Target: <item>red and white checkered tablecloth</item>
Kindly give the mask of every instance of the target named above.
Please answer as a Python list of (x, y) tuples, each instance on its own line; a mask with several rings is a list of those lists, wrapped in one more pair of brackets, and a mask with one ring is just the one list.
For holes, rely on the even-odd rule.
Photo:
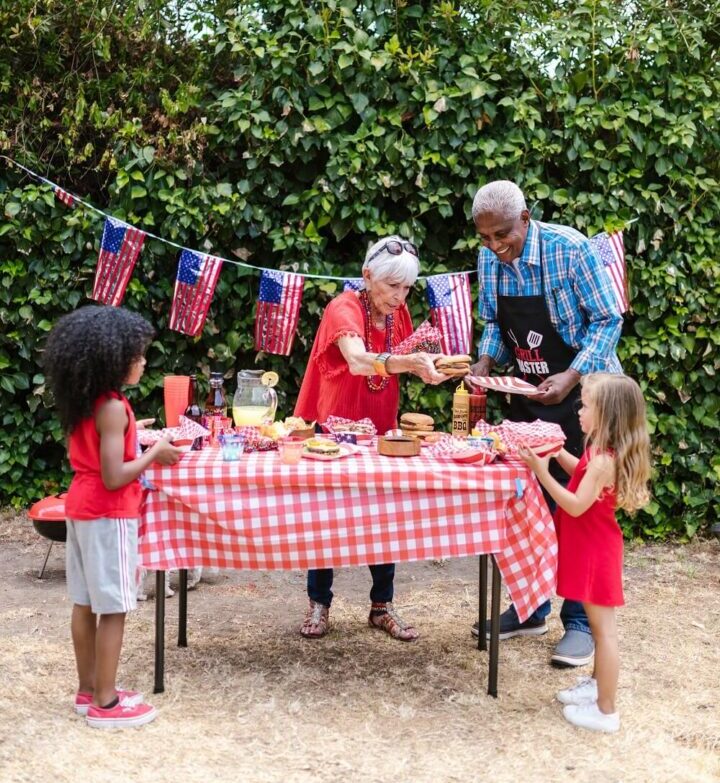
[(283, 465), (277, 452), (258, 452), (244, 455), (238, 462), (224, 462), (218, 449), (189, 452), (173, 467), (153, 466), (144, 475), (156, 488), (148, 493), (143, 508), (140, 548), (140, 564), (155, 571), (206, 565), (221, 568), (285, 570), (350, 566), (468, 556), (493, 553), (521, 621), (554, 592), (558, 549), (552, 520), (535, 478), (521, 462), (500, 462), (480, 467), (441, 461), (425, 453), (413, 458), (380, 457), (372, 447), (360, 447), (356, 454), (333, 461), (317, 461), (303, 458), (298, 465)]

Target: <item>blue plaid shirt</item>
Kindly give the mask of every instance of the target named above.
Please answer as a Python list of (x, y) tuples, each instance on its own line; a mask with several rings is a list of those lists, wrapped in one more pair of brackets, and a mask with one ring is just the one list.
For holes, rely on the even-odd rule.
[(488, 248), (481, 248), (478, 257), (478, 276), (480, 283), (479, 314), (486, 324), (479, 345), (479, 355), (488, 354), (499, 364), (508, 364), (513, 357), (503, 342), (497, 320), (497, 293), (503, 296), (541, 296), (540, 243), (542, 237), (545, 300), (552, 324), (566, 343), (579, 351), (570, 367), (583, 375), (594, 372), (622, 372), (616, 349), (622, 326), (622, 317), (617, 308), (608, 276), (597, 253), (586, 237), (569, 227), (531, 221), (518, 265), (522, 280), (521, 285), (512, 266), (500, 262)]

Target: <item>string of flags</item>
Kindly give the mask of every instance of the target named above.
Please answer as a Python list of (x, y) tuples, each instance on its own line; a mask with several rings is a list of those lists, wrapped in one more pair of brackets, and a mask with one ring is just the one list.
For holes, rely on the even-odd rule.
[[(306, 275), (264, 268), (191, 250), (132, 226), (107, 214), (4, 155), (0, 156), (36, 179), (50, 186), (57, 200), (71, 208), (80, 204), (105, 217), (92, 295), (92, 299), (113, 306), (120, 305), (147, 236), (180, 249), (168, 328), (193, 337), (201, 334), (220, 274), (224, 262), (261, 272), (255, 320), (255, 350), (282, 355), (290, 355), (298, 325), (305, 277), (343, 281), (343, 290), (360, 290), (364, 284), (362, 278), (345, 278), (323, 275)], [(443, 352), (450, 354), (469, 354), (472, 346), (472, 306), (470, 279), (471, 272), (449, 273), (425, 277), (427, 298), (433, 325), (441, 332)], [(603, 262), (621, 313), (625, 313), (629, 307), (622, 230), (609, 234), (604, 232), (591, 238)]]

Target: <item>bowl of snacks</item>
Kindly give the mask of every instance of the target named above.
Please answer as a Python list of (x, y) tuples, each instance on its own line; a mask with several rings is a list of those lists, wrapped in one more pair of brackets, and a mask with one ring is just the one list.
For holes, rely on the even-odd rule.
[(315, 435), (315, 422), (306, 422), (303, 418), (291, 416), (286, 418), (284, 422), (284, 426), (288, 432), (288, 436), (294, 438), (298, 438), (303, 440), (311, 438)]

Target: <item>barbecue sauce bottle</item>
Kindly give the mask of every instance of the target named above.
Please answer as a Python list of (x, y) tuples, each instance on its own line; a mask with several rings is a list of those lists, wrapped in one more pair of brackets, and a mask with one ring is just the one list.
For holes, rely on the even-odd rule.
[[(184, 412), (185, 417), (201, 425), (203, 413), (198, 402), (197, 376), (191, 373), (190, 377), (188, 406)], [(190, 449), (194, 451), (202, 449), (202, 436), (194, 439)]]

